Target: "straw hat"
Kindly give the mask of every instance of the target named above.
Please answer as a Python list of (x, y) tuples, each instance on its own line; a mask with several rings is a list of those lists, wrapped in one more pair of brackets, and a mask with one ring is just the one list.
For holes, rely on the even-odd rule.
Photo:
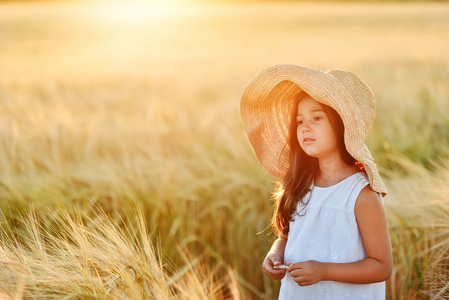
[(339, 114), (345, 127), (344, 140), (347, 150), (355, 160), (361, 163), (364, 167), (373, 190), (386, 196), (387, 191), (378, 172), (373, 158), (365, 142), (366, 138), (375, 114), (375, 102), (373, 94), (367, 85), (356, 75), (348, 71), (338, 70), (323, 71), (299, 65), (286, 64), (269, 67), (260, 74), (248, 85), (243, 94), (240, 107), (243, 126), (259, 162), (266, 171), (277, 179), (282, 180), (286, 174), (289, 167), (289, 159), (290, 151), (288, 143), (288, 134), (294, 98), (303, 90), (315, 100), (331, 107)]

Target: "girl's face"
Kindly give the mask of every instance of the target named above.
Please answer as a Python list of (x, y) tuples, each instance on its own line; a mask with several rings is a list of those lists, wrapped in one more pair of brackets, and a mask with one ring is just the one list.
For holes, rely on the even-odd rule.
[(320, 159), (328, 157), (335, 157), (338, 153), (338, 148), (337, 139), (328, 117), (324, 111), (322, 105), (307, 95), (298, 102), (298, 110), (296, 119), (297, 123), (297, 138), (300, 146), (304, 152), (310, 156)]

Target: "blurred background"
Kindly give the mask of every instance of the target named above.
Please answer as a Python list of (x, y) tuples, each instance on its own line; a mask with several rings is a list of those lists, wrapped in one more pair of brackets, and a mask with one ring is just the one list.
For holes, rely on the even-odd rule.
[[(449, 2), (413, 1), (191, 1), (185, 0), (81, 1), (0, 1), (0, 207), (3, 214), (1, 243), (4, 259), (0, 274), (0, 293), (5, 299), (83, 297), (134, 299), (138, 297), (148, 299), (178, 298), (211, 299), (275, 299), (280, 284), (262, 276), (261, 264), (274, 239), (269, 224), (273, 203), (270, 197), (276, 183), (259, 165), (242, 130), (239, 113), (240, 98), (246, 85), (267, 66), (284, 63), (300, 64), (323, 70), (338, 68), (354, 71), (371, 87), (376, 97), (377, 115), (367, 142), (390, 191), (385, 203), (388, 214), (395, 266), (387, 287), (387, 299), (444, 299), (448, 298), (449, 173)], [(157, 256), (148, 262), (148, 252), (138, 255), (144, 241), (150, 242)], [(99, 218), (112, 226), (108, 234), (100, 230)], [(109, 243), (102, 256), (98, 252), (100, 240)], [(150, 262), (157, 263), (160, 277), (153, 277), (155, 269)], [(156, 289), (154, 281), (165, 287), (161, 293)], [(114, 238), (122, 240), (127, 245), (120, 248)]]

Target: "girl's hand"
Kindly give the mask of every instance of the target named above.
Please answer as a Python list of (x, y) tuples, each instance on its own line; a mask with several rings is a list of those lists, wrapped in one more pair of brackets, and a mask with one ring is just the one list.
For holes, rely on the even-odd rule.
[(325, 267), (323, 263), (312, 260), (301, 262), (293, 264), (287, 261), (287, 266), (289, 266), (288, 270), (290, 274), (296, 283), (300, 286), (305, 286), (312, 285), (324, 279), (325, 271)]
[(273, 269), (273, 266), (276, 266), (281, 265), (281, 260), (279, 254), (275, 252), (271, 252), (273, 253), (268, 254), (265, 259), (263, 263), (263, 269), (265, 274), (269, 277), (275, 280), (279, 280), (283, 279), (285, 275), (287, 270), (283, 269)]

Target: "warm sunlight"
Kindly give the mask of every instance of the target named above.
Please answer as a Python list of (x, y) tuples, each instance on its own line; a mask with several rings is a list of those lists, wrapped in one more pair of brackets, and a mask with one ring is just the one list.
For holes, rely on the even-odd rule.
[[(312, 79), (325, 70), (336, 69), (352, 71), (370, 86), (375, 96), (376, 116), (366, 142), (389, 192), (384, 202), (394, 258), (391, 277), (385, 284), (384, 300), (449, 299), (449, 54), (449, 1), (417, 0), (321, 1), (305, 0), (0, 0), (0, 299), (52, 299), (277, 299), (281, 283), (266, 276), (262, 265), (276, 238), (276, 230), (270, 223), (279, 181), (266, 172), (258, 160), (244, 130), (241, 112), (255, 112), (249, 119), (265, 118), (280, 109), (260, 97), (260, 109), (241, 109), (241, 98), (267, 91), (270, 98), (289, 87), (282, 85), (273, 92), (269, 78), (254, 94), (245, 88), (265, 68), (279, 64), (305, 65), (314, 68)], [(334, 223), (350, 218), (356, 233), (353, 208), (330, 203), (325, 212), (331, 216), (323, 223), (332, 236), (329, 240), (337, 242)], [(348, 92), (338, 80), (330, 86), (321, 80), (307, 85), (317, 96), (334, 93), (335, 99)], [(333, 248), (316, 250), (310, 257), (350, 258), (346, 246), (341, 253)], [(253, 126), (258, 132), (266, 123), (281, 128), (290, 121), (280, 115)], [(351, 189), (351, 200), (330, 197), (343, 205), (357, 199), (354, 184)], [(349, 98), (366, 88), (359, 82), (351, 86)], [(349, 73), (335, 71), (320, 79), (346, 77)], [(307, 242), (306, 252), (319, 244), (315, 236)], [(368, 186), (363, 173), (359, 173), (358, 189)], [(271, 73), (273, 80), (287, 80), (292, 76)], [(308, 215), (314, 207), (314, 199), (298, 218)], [(260, 142), (276, 141), (275, 134)], [(296, 73), (301, 82), (311, 79)], [(313, 195), (329, 195), (324, 189)]]
[(194, 2), (191, 0), (137, 0), (133, 1), (117, 0), (110, 1), (98, 0), (99, 1), (91, 2), (95, 8), (91, 11), (98, 17), (110, 19), (117, 22), (126, 23), (138, 23), (141, 21), (149, 20), (146, 18), (161, 18), (181, 14)]

